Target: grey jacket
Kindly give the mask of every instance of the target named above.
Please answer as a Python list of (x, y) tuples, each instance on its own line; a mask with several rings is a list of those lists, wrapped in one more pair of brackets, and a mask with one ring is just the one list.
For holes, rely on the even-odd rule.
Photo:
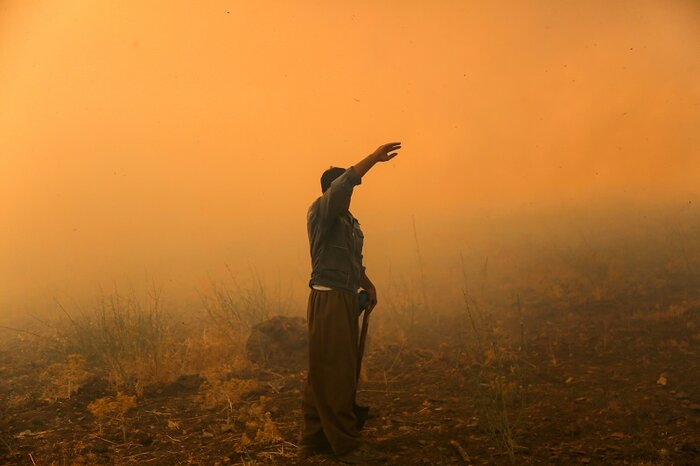
[(364, 236), (357, 221), (347, 209), (354, 186), (362, 183), (352, 166), (344, 173), (334, 180), (324, 194), (314, 201), (307, 212), (307, 227), (311, 253), (312, 271), (309, 286), (318, 285), (344, 290), (354, 293), (358, 290), (364, 270), (362, 252)]

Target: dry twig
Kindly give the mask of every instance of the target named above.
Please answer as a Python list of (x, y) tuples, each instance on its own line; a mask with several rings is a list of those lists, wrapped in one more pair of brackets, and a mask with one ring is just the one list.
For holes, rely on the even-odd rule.
[(469, 456), (462, 446), (461, 446), (459, 442), (455, 440), (451, 440), (450, 443), (457, 451), (463, 460), (467, 465), (471, 465), (471, 460)]

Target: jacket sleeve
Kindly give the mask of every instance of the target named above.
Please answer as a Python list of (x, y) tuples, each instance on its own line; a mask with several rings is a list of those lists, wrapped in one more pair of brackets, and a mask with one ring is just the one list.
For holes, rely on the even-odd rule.
[(361, 178), (357, 176), (354, 167), (350, 167), (341, 175), (334, 180), (330, 186), (320, 198), (319, 207), (319, 215), (322, 228), (330, 226), (340, 214), (347, 212), (348, 200), (352, 194), (354, 186), (361, 184)]

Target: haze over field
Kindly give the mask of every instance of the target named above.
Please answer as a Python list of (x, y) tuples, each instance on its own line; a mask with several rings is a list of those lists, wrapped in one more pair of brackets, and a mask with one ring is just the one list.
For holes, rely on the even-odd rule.
[(386, 141), (400, 140), (404, 147), (396, 160), (374, 168), (355, 192), (352, 209), (365, 228), (368, 272), (376, 271), (378, 286), (387, 285), (404, 265), (415, 264), (414, 218), (425, 265), (438, 277), (472, 248), (493, 249), (501, 237), (576, 231), (581, 224), (641, 225), (619, 218), (620, 210), (637, 220), (655, 208), (697, 223), (700, 169), (700, 5), (697, 1), (473, 2), (223, 2), (35, 2), (3, 0), (0, 9), (0, 318), (50, 303), (54, 297), (82, 300), (115, 283), (139, 286), (151, 279), (163, 285), (170, 296), (192, 296), (229, 265), (236, 274), (256, 271), (304, 293), (309, 267), (305, 209), (319, 193), (319, 174), (330, 165), (349, 166)]

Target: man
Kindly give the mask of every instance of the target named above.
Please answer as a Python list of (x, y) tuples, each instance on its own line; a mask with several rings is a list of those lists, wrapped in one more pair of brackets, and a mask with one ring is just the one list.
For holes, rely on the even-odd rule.
[(384, 456), (361, 441), (358, 422), (353, 410), (357, 385), (358, 318), (359, 312), (358, 289), (362, 288), (367, 291), (370, 303), (365, 312), (369, 313), (377, 303), (376, 289), (367, 275), (363, 262), (362, 250), (364, 237), (358, 222), (349, 211), (354, 186), (359, 185), (363, 176), (378, 162), (386, 162), (394, 158), (401, 147), (399, 141), (382, 145), (370, 155), (348, 169), (330, 168), (321, 177), (322, 195), (308, 209), (307, 223), (312, 265), (307, 313), (309, 340), (309, 370), (302, 403), (304, 422), (299, 455), (305, 457), (323, 453), (333, 453), (339, 461), (358, 464), (386, 460)]

